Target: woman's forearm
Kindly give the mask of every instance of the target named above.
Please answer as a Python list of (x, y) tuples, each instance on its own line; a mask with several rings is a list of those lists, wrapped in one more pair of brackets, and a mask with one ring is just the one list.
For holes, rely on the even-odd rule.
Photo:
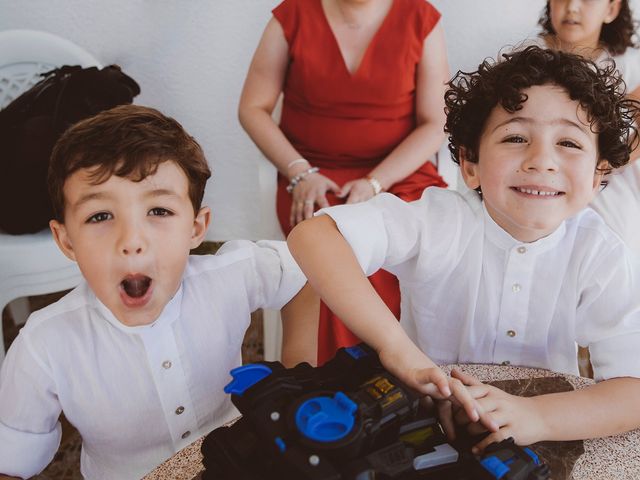
[(431, 159), (439, 149), (445, 138), (442, 126), (439, 122), (426, 122), (420, 125), (399, 144), (395, 148), (386, 158), (371, 171), (370, 175), (377, 179), (385, 190), (390, 188), (394, 184), (408, 177), (427, 161)]
[(293, 160), (302, 156), (296, 151), (267, 111), (257, 106), (245, 106), (241, 105), (239, 112), (239, 119), (241, 124), (256, 145), (268, 160), (285, 176), (291, 176), (292, 172), (287, 172), (287, 165)]

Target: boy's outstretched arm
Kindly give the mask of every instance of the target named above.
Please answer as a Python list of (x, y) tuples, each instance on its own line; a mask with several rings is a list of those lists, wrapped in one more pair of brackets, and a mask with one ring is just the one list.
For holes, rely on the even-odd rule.
[(281, 309), (281, 313), (283, 329), (282, 354), (282, 362), (284, 366), (290, 368), (302, 362), (307, 362), (313, 366), (317, 366), (317, 353), (320, 299), (318, 295), (307, 282), (294, 298)]
[[(640, 427), (640, 411), (637, 407), (640, 397), (640, 379), (628, 377), (610, 379), (589, 387), (574, 391), (548, 394), (532, 397), (521, 397), (509, 394), (495, 387), (483, 384), (470, 375), (454, 370), (451, 374), (468, 386), (470, 392), (478, 401), (483, 410), (490, 413), (500, 428), (478, 443), (475, 448), (482, 451), (488, 444), (512, 437), (519, 445), (526, 445), (541, 441), (564, 441), (593, 438), (619, 434)], [(470, 424), (469, 429), (472, 434), (481, 433), (484, 429), (480, 424)], [(466, 413), (461, 411), (457, 416), (458, 423), (469, 423)]]
[[(372, 287), (362, 270), (350, 246), (341, 234), (332, 218), (324, 215), (303, 222), (294, 228), (288, 238), (290, 251), (307, 277), (309, 282), (334, 313), (338, 315), (355, 334), (377, 351), (383, 364), (388, 370), (414, 389), (438, 399), (448, 398), (452, 395), (462, 406), (470, 418), (479, 418), (475, 403), (460, 380), (448, 378), (408, 337), (395, 317)], [(489, 417), (483, 416), (482, 421), (489, 429), (495, 430), (495, 426)]]

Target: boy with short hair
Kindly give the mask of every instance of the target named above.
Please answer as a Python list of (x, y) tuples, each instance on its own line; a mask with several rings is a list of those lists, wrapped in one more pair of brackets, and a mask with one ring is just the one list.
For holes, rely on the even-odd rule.
[(86, 478), (138, 479), (174, 453), (237, 415), (222, 387), (230, 380), (229, 370), (241, 364), (241, 344), (252, 312), (259, 308), (292, 308), (294, 296), (306, 282), (283, 242), (228, 242), (216, 256), (189, 256), (189, 251), (201, 244), (210, 220), (210, 208), (200, 206), (210, 171), (200, 145), (175, 121), (150, 108), (128, 105), (109, 110), (75, 125), (62, 136), (52, 153), (49, 181), (56, 217), (50, 225), (59, 249), (78, 263), (84, 277), (82, 284), (56, 303), (33, 314), (12, 345), (2, 367), (0, 379), (0, 473), (25, 477), (37, 474), (52, 460), (62, 436), (58, 420), (61, 410), (82, 435), (81, 471)]
[[(453, 374), (478, 401), (480, 412), (492, 433), (475, 447), (482, 450), (488, 443), (512, 436), (519, 445), (544, 440), (570, 440), (614, 434), (640, 426), (640, 356), (640, 263), (594, 211), (586, 208), (598, 190), (604, 173), (627, 163), (629, 156), (628, 140), (637, 103), (624, 98), (618, 78), (581, 57), (530, 47), (495, 64), (483, 63), (477, 72), (456, 75), (446, 95), (450, 147), (470, 190), (464, 193), (428, 188), (419, 202), (405, 203), (384, 193), (363, 204), (335, 207), (321, 211), (325, 214), (300, 225), (289, 236), (289, 247), (314, 288), (351, 330), (380, 353), (383, 364), (407, 383), (425, 391), (445, 376), (435, 363), (495, 363), (525, 365), (578, 375), (576, 345), (589, 346), (597, 384), (585, 390), (526, 398), (509, 395), (459, 372)], [(365, 273), (385, 268), (400, 278), (402, 315), (400, 325), (365, 280)], [(450, 435), (453, 431), (451, 417), (442, 419)], [(458, 413), (455, 420), (468, 425), (467, 414)], [(468, 428), (475, 434), (485, 429), (474, 423)]]

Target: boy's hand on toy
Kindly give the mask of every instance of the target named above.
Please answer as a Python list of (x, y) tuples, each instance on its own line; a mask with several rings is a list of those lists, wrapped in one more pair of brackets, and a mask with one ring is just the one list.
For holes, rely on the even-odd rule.
[[(535, 397), (529, 398), (509, 394), (496, 387), (484, 384), (474, 377), (455, 369), (451, 372), (453, 377), (461, 381), (479, 405), (479, 411), (491, 416), (497, 428), (475, 445), (472, 449), (473, 453), (481, 453), (489, 444), (513, 437), (517, 445), (528, 445), (543, 439), (542, 428), (543, 422), (536, 414)], [(487, 428), (478, 422), (472, 420), (464, 409), (455, 407), (453, 416), (456, 424), (465, 426), (471, 435), (477, 435), (487, 432)]]
[[(419, 349), (412, 344), (412, 348), (379, 350), (379, 357), (383, 365), (394, 375), (411, 388), (438, 401), (448, 400), (464, 411), (467, 417), (475, 422), (479, 421), (483, 425), (490, 431), (497, 431), (497, 425), (490, 416), (480, 411), (478, 404), (461, 380), (449, 377)], [(449, 435), (454, 436), (452, 415), (450, 413), (443, 425)]]
[[(454, 395), (448, 399), (434, 401), (440, 423), (449, 441), (454, 441), (456, 438), (456, 426), (457, 422), (455, 417), (458, 412), (462, 412), (467, 423), (471, 423), (468, 414), (462, 405)], [(482, 410), (482, 406), (476, 401), (475, 406), (479, 420), (472, 423), (481, 427), (483, 432), (491, 431), (492, 432), (497, 432), (499, 428), (491, 413)]]

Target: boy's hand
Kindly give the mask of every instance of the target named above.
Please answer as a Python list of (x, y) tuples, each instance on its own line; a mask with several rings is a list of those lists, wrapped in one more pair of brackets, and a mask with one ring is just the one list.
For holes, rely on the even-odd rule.
[[(379, 356), (382, 363), (389, 371), (407, 385), (420, 393), (427, 395), (435, 400), (449, 400), (465, 413), (466, 417), (485, 426), (487, 430), (494, 432), (498, 430), (498, 426), (489, 415), (480, 410), (478, 404), (461, 380), (449, 377), (415, 346), (410, 351), (404, 350), (400, 352), (387, 349), (379, 351)], [(451, 413), (444, 415), (440, 410), (440, 415), (443, 420), (443, 427), (450, 438), (455, 438), (454, 427)]]
[[(473, 447), (473, 453), (478, 453), (484, 450), (489, 444), (513, 437), (517, 445), (528, 445), (543, 439), (542, 424), (542, 419), (538, 418), (534, 397), (530, 398), (511, 395), (496, 387), (484, 384), (472, 376), (455, 369), (451, 375), (462, 382), (466, 387), (468, 393), (478, 402), (479, 410), (491, 416), (498, 429), (487, 436)], [(485, 427), (472, 419), (463, 408), (458, 408), (454, 415), (455, 423), (466, 426), (470, 434), (475, 435), (488, 431)]]

